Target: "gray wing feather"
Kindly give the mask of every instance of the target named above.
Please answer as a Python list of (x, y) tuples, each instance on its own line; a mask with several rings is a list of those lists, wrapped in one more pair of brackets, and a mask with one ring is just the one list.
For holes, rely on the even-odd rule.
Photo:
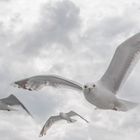
[(29, 90), (36, 90), (40, 89), (45, 86), (62, 87), (60, 86), (65, 87), (67, 87), (79, 90), (82, 90), (82, 86), (80, 84), (70, 80), (68, 80), (64, 78), (58, 76), (50, 75), (38, 75), (40, 76), (35, 76), (28, 78), (18, 81), (14, 82), (14, 84), (18, 86), (20, 88), (26, 89)]
[(31, 113), (29, 112), (25, 106), (21, 103), (17, 97), (12, 94), (11, 95), (5, 98), (0, 99), (0, 101), (4, 103), (5, 104), (9, 105), (10, 106), (19, 105), (32, 117)]
[(69, 117), (76, 116), (78, 116), (82, 119), (88, 123), (88, 121), (80, 115), (73, 111), (69, 111), (71, 112), (66, 113)]
[(0, 101), (0, 110), (4, 110), (11, 111), (11, 108), (8, 108), (10, 107), (6, 104)]
[(101, 79), (101, 82), (110, 90), (115, 93), (119, 90), (120, 87), (125, 81), (134, 67), (134, 66), (139, 59), (138, 59), (140, 52), (140, 33), (137, 33), (137, 34), (128, 39), (124, 42), (118, 47), (110, 64), (107, 70)]
[(41, 131), (39, 136), (42, 137), (40, 136), (46, 135), (47, 130), (56, 122), (62, 119), (60, 116), (51, 116), (46, 122), (43, 127)]

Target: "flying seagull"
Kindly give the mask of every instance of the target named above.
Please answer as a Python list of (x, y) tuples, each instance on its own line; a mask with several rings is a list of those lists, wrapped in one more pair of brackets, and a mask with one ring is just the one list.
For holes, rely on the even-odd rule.
[(60, 86), (72, 88), (81, 92), (83, 92), (85, 97), (87, 101), (94, 105), (98, 108), (103, 109), (108, 109), (122, 111), (126, 111), (136, 106), (137, 104), (130, 101), (128, 101), (118, 98), (116, 95), (121, 86), (122, 86), (127, 79), (130, 73), (134, 67), (134, 65), (137, 62), (140, 51), (140, 33), (137, 33), (137, 34), (128, 39), (121, 44), (120, 44), (116, 50), (114, 55), (108, 68), (104, 74), (98, 81), (89, 83), (84, 85), (77, 83), (77, 82), (66, 79), (59, 76), (51, 75), (40, 75), (31, 77), (18, 81), (14, 82), (14, 85), (19, 86), (17, 87), (32, 91), (33, 90), (38, 90), (45, 86), (49, 86), (58, 87)]
[(32, 117), (31, 113), (27, 110), (27, 109), (19, 100), (15, 95), (12, 94), (8, 96), (8, 97), (0, 99), (0, 110), (14, 111), (18, 111), (11, 106), (21, 106), (27, 113), (29, 115)]
[(47, 120), (42, 129), (39, 136), (42, 137), (40, 136), (46, 135), (47, 130), (56, 122), (61, 120), (65, 120), (69, 123), (73, 123), (77, 120), (71, 118), (71, 117), (76, 116), (78, 116), (82, 119), (88, 123), (88, 121), (81, 116), (75, 112), (73, 111), (69, 111), (71, 112), (65, 113), (60, 112), (59, 115), (55, 116), (52, 116)]

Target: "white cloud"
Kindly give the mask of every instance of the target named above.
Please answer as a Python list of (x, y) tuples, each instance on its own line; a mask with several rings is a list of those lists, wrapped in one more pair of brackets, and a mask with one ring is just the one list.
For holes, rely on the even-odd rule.
[[(139, 0), (133, 0), (123, 1), (119, 0), (115, 1), (107, 0), (104, 1), (82, 0), (61, 0), (47, 1), (47, 3), (43, 0), (39, 1), (17, 0), (13, 0), (0, 3), (0, 58), (0, 62), (1, 66), (0, 71), (0, 98), (7, 96), (12, 93), (16, 95), (29, 109), (35, 117), (35, 122), (22, 111), (19, 113), (0, 112), (0, 138), (3, 140), (15, 140), (22, 139), (27, 140), (32, 139), (36, 140), (49, 138), (50, 140), (71, 139), (89, 140), (94, 139), (99, 140), (103, 139), (110, 140), (132, 140), (130, 139), (138, 140), (140, 135), (140, 122), (139, 107), (132, 111), (126, 113), (109, 111), (94, 110), (94, 107), (87, 102), (82, 95), (74, 91), (61, 90), (56, 90), (52, 88), (42, 89), (40, 93), (21, 90), (10, 87), (9, 84), (13, 81), (37, 74), (50, 74), (54, 73), (84, 83), (90, 81), (97, 80), (104, 72), (107, 67), (112, 56), (117, 46), (128, 37), (139, 31)], [(49, 130), (48, 136), (42, 138), (38, 138), (39, 132), (43, 124), (50, 115), (54, 115), (62, 111), (66, 112), (70, 110), (74, 110), (88, 119), (92, 122), (88, 125), (79, 119), (76, 124), (58, 123)], [(140, 77), (136, 75), (139, 71), (140, 65), (138, 65), (127, 82), (124, 87), (120, 92), (119, 96), (136, 101), (140, 101), (139, 88), (139, 84)]]

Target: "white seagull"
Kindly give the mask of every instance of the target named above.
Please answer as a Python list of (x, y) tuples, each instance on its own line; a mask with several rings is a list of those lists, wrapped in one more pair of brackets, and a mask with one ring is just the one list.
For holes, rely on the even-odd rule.
[(25, 106), (21, 103), (17, 97), (12, 94), (8, 96), (8, 97), (0, 99), (0, 110), (11, 111), (17, 111), (17, 109), (15, 109), (11, 106), (21, 106), (27, 113), (29, 115), (32, 117), (31, 113), (29, 112)]
[(103, 109), (108, 109), (122, 111), (126, 111), (136, 106), (137, 104), (130, 101), (128, 101), (118, 98), (116, 95), (121, 86), (122, 86), (128, 77), (130, 73), (134, 67), (134, 64), (136, 64), (136, 60), (138, 60), (138, 56), (140, 51), (140, 33), (137, 33), (137, 34), (128, 39), (118, 46), (111, 62), (107, 70), (103, 76), (98, 81), (89, 83), (89, 84), (82, 85), (76, 82), (63, 78), (59, 76), (51, 75), (40, 75), (31, 77), (18, 81), (14, 82), (14, 85), (19, 86), (17, 87), (29, 90), (37, 90), (45, 86), (50, 86), (57, 87), (61, 86), (65, 87), (69, 87), (79, 91), (83, 92), (85, 97), (87, 101), (94, 105), (98, 108)]
[(39, 136), (42, 137), (40, 136), (46, 135), (47, 130), (56, 122), (61, 120), (65, 120), (69, 123), (73, 123), (77, 121), (76, 120), (71, 118), (71, 117), (76, 116), (78, 116), (82, 119), (88, 123), (88, 121), (81, 116), (75, 112), (73, 111), (71, 111), (67, 113), (60, 112), (59, 115), (55, 116), (52, 116), (47, 120), (42, 129)]

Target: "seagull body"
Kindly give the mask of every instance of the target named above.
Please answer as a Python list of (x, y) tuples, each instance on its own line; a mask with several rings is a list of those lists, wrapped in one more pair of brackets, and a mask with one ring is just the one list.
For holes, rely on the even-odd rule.
[(137, 104), (130, 101), (122, 100), (124, 99), (119, 99), (116, 95), (121, 87), (127, 79), (130, 73), (134, 67), (134, 65), (137, 62), (140, 51), (140, 33), (137, 33), (137, 34), (128, 39), (121, 44), (120, 44), (116, 50), (111, 62), (108, 68), (102, 77), (98, 81), (89, 83), (89, 84), (82, 85), (74, 81), (72, 81), (62, 77), (53, 75), (40, 75), (31, 77), (18, 81), (14, 82), (14, 85), (18, 86), (18, 88), (21, 88), (32, 91), (33, 90), (38, 90), (45, 86), (49, 86), (58, 87), (60, 86), (72, 88), (79, 91), (83, 92), (85, 97), (87, 101), (94, 105), (98, 108), (103, 109), (108, 109), (122, 111), (126, 111), (136, 106)]
[(77, 121), (76, 120), (71, 118), (73, 116), (78, 116), (82, 119), (88, 123), (88, 121), (81, 116), (75, 112), (73, 111), (71, 111), (67, 113), (60, 112), (59, 115), (55, 116), (52, 116), (47, 120), (42, 129), (39, 136), (42, 137), (40, 136), (46, 135), (47, 130), (56, 122), (61, 120), (65, 120), (69, 123), (73, 123)]
[(0, 99), (0, 110), (15, 111), (17, 111), (17, 109), (15, 109), (11, 106), (21, 106), (27, 113), (29, 115), (32, 117), (31, 113), (27, 110), (27, 109), (19, 100), (15, 95), (11, 94), (11, 95), (5, 98)]

